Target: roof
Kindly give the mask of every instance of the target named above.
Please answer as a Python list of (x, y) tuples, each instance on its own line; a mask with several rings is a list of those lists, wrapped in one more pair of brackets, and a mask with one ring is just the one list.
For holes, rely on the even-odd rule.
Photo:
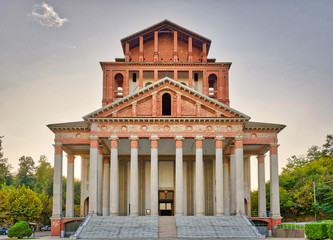
[(178, 82), (168, 77), (166, 77), (136, 92), (130, 94), (99, 109), (84, 116), (83, 119), (86, 120), (106, 111), (133, 98), (145, 93), (147, 91), (157, 87), (164, 83), (168, 82), (180, 88), (185, 90), (202, 99), (219, 107), (237, 115), (242, 118), (249, 120), (250, 118), (249, 116), (234, 109), (222, 103), (203, 94)]
[(250, 122), (245, 123), (244, 128), (247, 129), (254, 129), (259, 130), (270, 129), (274, 129), (279, 131), (279, 132), (285, 128), (286, 126), (287, 125), (279, 124), (268, 123), (260, 122), (252, 122), (248, 121)]
[(89, 126), (90, 124), (84, 121), (78, 121), (76, 122), (67, 122), (63, 123), (49, 124), (47, 126), (50, 130), (65, 129), (89, 129)]
[(153, 40), (155, 31), (163, 32), (170, 31), (177, 31), (182, 33), (182, 37), (178, 33), (178, 37), (187, 42), (188, 37), (192, 37), (193, 41), (193, 47), (201, 48), (202, 47), (202, 43), (206, 43), (207, 45), (207, 56), (208, 54), (211, 43), (211, 40), (190, 30), (176, 24), (166, 19), (153, 25), (149, 27), (135, 33), (121, 39), (121, 43), (123, 48), (124, 54), (125, 52), (125, 45), (127, 42), (130, 44), (130, 48), (133, 48), (139, 45), (138, 40), (139, 36), (143, 36), (145, 42), (146, 41)]

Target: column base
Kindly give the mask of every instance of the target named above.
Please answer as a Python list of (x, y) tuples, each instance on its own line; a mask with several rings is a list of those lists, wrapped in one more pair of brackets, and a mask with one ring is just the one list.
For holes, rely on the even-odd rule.
[(196, 213), (195, 216), (205, 216), (205, 213)]
[(61, 235), (61, 218), (56, 218), (52, 217), (51, 220), (51, 237), (60, 237)]
[(109, 216), (119, 216), (119, 213), (110, 213)]
[(130, 216), (138, 216), (138, 214), (136, 213), (131, 213)]
[(216, 216), (224, 216), (224, 213), (216, 213)]

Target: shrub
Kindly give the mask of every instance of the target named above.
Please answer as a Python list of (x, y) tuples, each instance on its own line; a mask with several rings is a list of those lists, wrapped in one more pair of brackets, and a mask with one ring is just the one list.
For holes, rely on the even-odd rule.
[(329, 237), (328, 233), (328, 229), (330, 225), (332, 225), (333, 222), (331, 221), (322, 221), (324, 222), (316, 223), (310, 223), (305, 225), (305, 234), (308, 239), (325, 239)]
[(8, 233), (8, 237), (13, 238), (11, 237), (16, 237), (20, 239), (24, 237), (30, 237), (32, 234), (32, 232), (30, 228), (29, 227), (28, 223), (25, 221), (20, 221), (22, 222), (17, 222), (14, 226), (9, 229)]
[(328, 237), (331, 239), (333, 239), (333, 221), (332, 221), (327, 225), (327, 229)]

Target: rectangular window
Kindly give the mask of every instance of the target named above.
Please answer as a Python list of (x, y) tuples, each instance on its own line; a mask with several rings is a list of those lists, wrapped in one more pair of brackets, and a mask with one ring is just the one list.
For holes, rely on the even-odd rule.
[(198, 79), (198, 73), (195, 73), (194, 76), (194, 81), (196, 81), (197, 83)]
[(136, 82), (137, 81), (137, 77), (136, 73), (133, 73), (133, 82)]

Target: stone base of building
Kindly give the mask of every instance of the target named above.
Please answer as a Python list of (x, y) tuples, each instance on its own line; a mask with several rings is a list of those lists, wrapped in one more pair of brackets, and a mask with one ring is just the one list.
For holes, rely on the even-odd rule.
[(267, 218), (263, 217), (251, 217), (250, 219), (253, 221), (254, 220), (258, 221), (267, 222), (268, 226), (268, 230), (272, 231), (274, 226), (279, 225), (281, 224), (282, 220), (282, 218), (273, 218), (265, 217)]
[(76, 221), (83, 221), (86, 219), (83, 217), (74, 217), (72, 218), (51, 218), (51, 237), (63, 237), (65, 229), (65, 224), (69, 222)]

